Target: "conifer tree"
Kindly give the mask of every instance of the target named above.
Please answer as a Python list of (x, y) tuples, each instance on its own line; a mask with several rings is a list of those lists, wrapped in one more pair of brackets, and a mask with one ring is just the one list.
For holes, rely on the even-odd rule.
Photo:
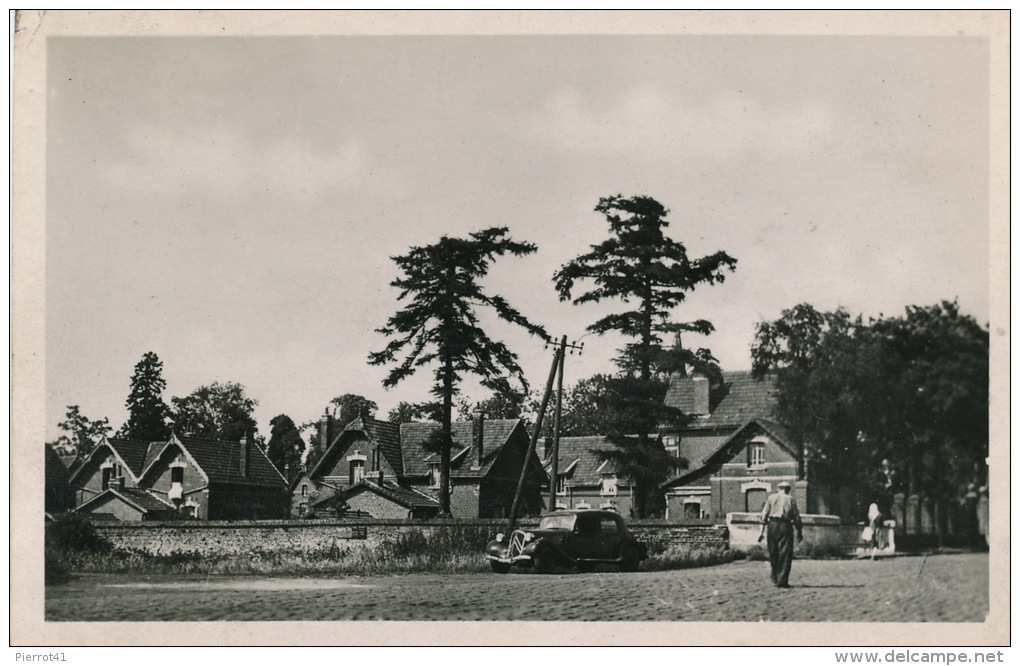
[[(587, 328), (598, 335), (613, 331), (633, 340), (620, 350), (621, 356), (616, 361), (623, 375), (613, 379), (608, 393), (621, 396), (611, 432), (605, 433), (617, 448), (603, 453), (607, 459), (612, 459), (625, 474), (629, 474), (637, 487), (635, 502), (639, 518), (654, 510), (648, 503), (658, 500), (657, 478), (668, 475), (670, 459), (650, 435), (664, 417), (662, 401), (665, 393), (662, 382), (654, 378), (657, 368), (679, 372), (688, 365), (704, 370), (712, 369), (714, 360), (708, 351), (664, 347), (662, 334), (686, 332), (711, 333), (712, 325), (704, 320), (682, 324), (671, 323), (671, 314), (698, 285), (723, 282), (726, 271), (733, 271), (737, 261), (722, 251), (700, 258), (689, 258), (685, 245), (666, 236), (668, 209), (647, 195), (628, 198), (617, 195), (601, 199), (595, 208), (609, 223), (609, 238), (562, 266), (553, 278), (561, 300), (571, 300), (575, 305), (613, 300), (634, 305), (628, 310), (603, 316)], [(578, 282), (586, 283), (588, 290), (576, 295)]]
[(158, 441), (169, 437), (170, 428), (167, 422), (171, 411), (162, 398), (166, 383), (162, 376), (162, 363), (154, 352), (146, 352), (135, 367), (131, 383), (131, 390), (126, 402), (129, 418), (117, 434), (122, 437), (144, 441)]
[(479, 325), (478, 308), (489, 308), (502, 320), (523, 327), (532, 334), (549, 339), (543, 328), (530, 322), (501, 296), (485, 294), (479, 283), (496, 257), (506, 255), (523, 256), (536, 252), (535, 244), (511, 240), (504, 226), (472, 233), (467, 239), (443, 237), (435, 244), (413, 248), (405, 255), (393, 258), (402, 274), (390, 284), (400, 289), (398, 301), (408, 300), (406, 306), (391, 317), (379, 332), (391, 339), (384, 349), (369, 355), (371, 365), (396, 364), (383, 382), (385, 387), (393, 387), (421, 367), (435, 364), (432, 393), (442, 402), (442, 422), (434, 440), (440, 453), (440, 513), (450, 515), (449, 495), (450, 481), (451, 427), (454, 396), (465, 373), (479, 377), (482, 385), (496, 392), (508, 393), (516, 382), (526, 391), (527, 384), (515, 354), (501, 342), (492, 339)]

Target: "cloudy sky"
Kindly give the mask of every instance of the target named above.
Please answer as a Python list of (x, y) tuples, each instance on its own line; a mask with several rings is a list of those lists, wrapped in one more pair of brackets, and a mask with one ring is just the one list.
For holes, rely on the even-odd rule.
[[(427, 372), (388, 392), (380, 386), (387, 370), (365, 364), (386, 339), (374, 332), (397, 307), (392, 256), (437, 239), (499, 225), (540, 248), (534, 256), (499, 260), (485, 283), (555, 335), (581, 338), (587, 325), (614, 305), (574, 307), (558, 300), (550, 277), (559, 266), (605, 237), (607, 225), (592, 209), (602, 196), (647, 194), (671, 209), (669, 232), (696, 257), (722, 249), (739, 260), (737, 270), (721, 285), (701, 287), (675, 315), (679, 320), (710, 319), (718, 331), (703, 341), (729, 370), (748, 369), (755, 325), (800, 302), (870, 315), (899, 315), (905, 306), (955, 299), (983, 324), (988, 322), (988, 41), (974, 37), (575, 36), (235, 37), (50, 37), (47, 46), (46, 435), (53, 438), (68, 403), (120, 427), (134, 364), (150, 350), (163, 359), (168, 401), (214, 381), (240, 382), (259, 403), (256, 416), (265, 435), (271, 418), (284, 412), (300, 423), (315, 418), (333, 396), (356, 392), (379, 402), (382, 416), (399, 401), (424, 401), (430, 384)], [(496, 325), (491, 331), (517, 351), (535, 391), (542, 389), (551, 357), (538, 339)], [(581, 357), (567, 357), (566, 382), (610, 370), (620, 338), (591, 336)]]

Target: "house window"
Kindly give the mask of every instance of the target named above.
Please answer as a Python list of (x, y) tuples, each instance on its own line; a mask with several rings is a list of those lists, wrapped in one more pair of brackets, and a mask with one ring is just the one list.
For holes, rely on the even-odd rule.
[(749, 455), (748, 464), (752, 467), (757, 467), (764, 466), (765, 462), (765, 447), (764, 443), (758, 442), (752, 442), (749, 447)]
[(617, 478), (615, 474), (603, 474), (601, 478), (601, 487), (600, 494), (613, 496), (617, 495)]
[(440, 484), (440, 463), (431, 463), (429, 467), (429, 488), (439, 488)]
[(556, 482), (556, 495), (566, 495), (567, 484), (566, 481), (567, 481), (566, 474), (558, 474)]
[(174, 466), (170, 468), (171, 474), (171, 483), (176, 483), (178, 484), (183, 483), (183, 478), (184, 468), (179, 466)]
[(685, 502), (684, 507), (684, 517), (687, 519), (701, 519), (701, 505), (697, 502)]
[(306, 497), (308, 488), (307, 484), (302, 484), (301, 489), (301, 495), (302, 497)]
[(113, 477), (113, 471), (112, 467), (107, 467), (102, 469), (102, 489), (105, 490), (109, 488), (111, 480)]
[(365, 459), (354, 459), (350, 461), (350, 482), (352, 485), (357, 483), (364, 478), (365, 470)]

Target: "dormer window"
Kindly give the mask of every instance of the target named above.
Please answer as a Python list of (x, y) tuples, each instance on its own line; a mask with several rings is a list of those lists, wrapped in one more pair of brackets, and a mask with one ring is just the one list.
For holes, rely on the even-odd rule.
[(617, 495), (617, 478), (616, 474), (602, 474), (601, 479), (600, 494), (604, 496), (613, 496)]
[(366, 456), (356, 450), (346, 458), (349, 464), (349, 481), (352, 486), (361, 481), (365, 475), (365, 468), (367, 460)]
[(440, 488), (440, 463), (431, 463), (429, 466), (429, 488)]
[(763, 467), (765, 464), (765, 444), (762, 442), (753, 442), (749, 445), (748, 454), (748, 465), (751, 467)]
[(556, 495), (566, 495), (567, 485), (567, 474), (558, 474), (556, 481)]

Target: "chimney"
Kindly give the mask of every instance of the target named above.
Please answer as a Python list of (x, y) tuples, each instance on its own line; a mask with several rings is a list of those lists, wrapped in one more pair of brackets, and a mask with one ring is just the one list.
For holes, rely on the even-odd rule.
[(473, 413), (476, 417), (473, 424), (473, 431), (477, 456), (477, 467), (481, 468), (483, 464), (484, 454), (484, 412), (477, 408)]
[(693, 415), (708, 415), (710, 412), (710, 383), (708, 378), (700, 375), (697, 375), (692, 378), (693, 382)]
[(324, 450), (331, 443), (330, 439), (332, 427), (333, 417), (330, 413), (329, 414), (328, 405), (320, 419), (318, 431), (320, 447)]
[(553, 438), (547, 436), (543, 438), (543, 459), (547, 460), (551, 458), (552, 453), (553, 443)]
[(240, 472), (242, 476), (246, 477), (249, 475), (250, 455), (250, 441), (245, 433), (240, 440), (239, 446), (240, 452)]

